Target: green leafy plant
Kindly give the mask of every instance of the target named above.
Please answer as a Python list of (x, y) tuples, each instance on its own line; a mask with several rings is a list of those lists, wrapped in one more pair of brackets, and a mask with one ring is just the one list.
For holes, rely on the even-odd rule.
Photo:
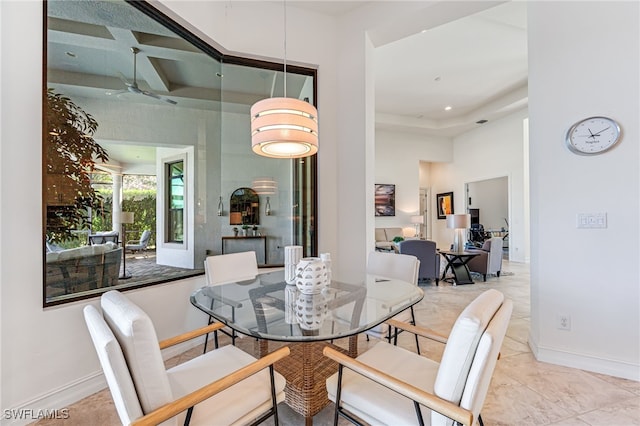
[(45, 185), (47, 202), (46, 237), (49, 242), (59, 243), (74, 238), (73, 231), (88, 228), (88, 209), (100, 207), (101, 197), (91, 185), (90, 175), (94, 168), (96, 161), (108, 162), (108, 153), (92, 138), (99, 125), (95, 119), (65, 96), (55, 93), (50, 87), (47, 91), (46, 116), (46, 129), (47, 133), (45, 141), (46, 164)]
[(404, 239), (404, 238), (399, 236), (395, 236), (397, 237), (394, 237), (392, 241), (395, 243), (397, 243), (405, 240)]

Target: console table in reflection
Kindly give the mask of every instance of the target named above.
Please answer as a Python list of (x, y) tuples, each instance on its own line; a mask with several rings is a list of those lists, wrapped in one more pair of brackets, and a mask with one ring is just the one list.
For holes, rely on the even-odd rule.
[(222, 254), (234, 253), (250, 251), (255, 251), (258, 265), (266, 265), (268, 262), (266, 236), (226, 236), (222, 238)]

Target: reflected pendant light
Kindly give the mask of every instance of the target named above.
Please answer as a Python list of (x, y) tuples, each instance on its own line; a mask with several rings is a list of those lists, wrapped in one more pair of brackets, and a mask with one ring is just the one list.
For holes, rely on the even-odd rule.
[(275, 158), (300, 158), (314, 155), (318, 150), (318, 132), (317, 109), (311, 104), (303, 100), (286, 97), (286, 90), (286, 1), (284, 5), (284, 97), (269, 98), (258, 101), (251, 108), (251, 128), (252, 150), (259, 155)]

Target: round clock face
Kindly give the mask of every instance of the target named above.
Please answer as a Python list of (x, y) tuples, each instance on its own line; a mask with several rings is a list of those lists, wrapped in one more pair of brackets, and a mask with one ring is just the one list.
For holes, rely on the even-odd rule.
[(616, 121), (607, 117), (590, 117), (574, 124), (567, 133), (566, 139), (566, 143), (568, 147), (572, 152), (585, 155), (598, 154), (603, 152), (613, 147), (620, 140), (620, 128)]

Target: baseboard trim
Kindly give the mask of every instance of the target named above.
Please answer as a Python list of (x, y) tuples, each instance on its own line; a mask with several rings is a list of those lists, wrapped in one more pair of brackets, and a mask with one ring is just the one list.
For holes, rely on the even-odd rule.
[(62, 410), (74, 403), (105, 388), (107, 385), (102, 371), (98, 371), (89, 375), (34, 398), (31, 400), (12, 408), (3, 410), (2, 424), (9, 426), (21, 426), (26, 425), (38, 420), (38, 413), (46, 412), (51, 413), (55, 410)]
[[(86, 376), (44, 394), (37, 396), (31, 400), (14, 407), (4, 409), (0, 421), (1, 426), (24, 426), (38, 420), (38, 414), (52, 414), (58, 409), (58, 416), (64, 416), (63, 410), (73, 404), (108, 387), (101, 369)], [(203, 343), (204, 337), (191, 340), (166, 349), (162, 351), (163, 359), (167, 360)]]
[(529, 345), (535, 358), (539, 361), (587, 371), (627, 379), (636, 381), (640, 381), (640, 365), (618, 360), (614, 360), (582, 354), (575, 353), (537, 345), (530, 335), (529, 338)]

